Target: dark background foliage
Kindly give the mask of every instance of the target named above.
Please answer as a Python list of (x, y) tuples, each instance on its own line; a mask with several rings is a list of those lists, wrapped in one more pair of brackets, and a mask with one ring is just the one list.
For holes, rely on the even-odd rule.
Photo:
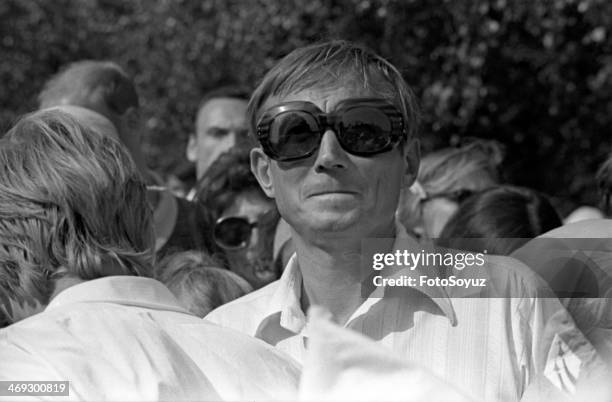
[(460, 141), (464, 137), (494, 138), (507, 145), (506, 171), (509, 182), (532, 187), (552, 194), (563, 212), (577, 203), (595, 203), (597, 195), (592, 175), (611, 149), (612, 103), (612, 2), (605, 0), (202, 0), (3, 0), (0, 4), (0, 127), (4, 133), (18, 115), (36, 108), (36, 96), (45, 81), (65, 63), (82, 59), (112, 59), (123, 65), (135, 79), (142, 99), (142, 114), (148, 134), (144, 146), (151, 167), (168, 173), (184, 167), (184, 149), (200, 97), (211, 88), (233, 82), (254, 86), (274, 61), (298, 46), (329, 38), (344, 38), (365, 43), (398, 66), (423, 102), (423, 144), (426, 151)]

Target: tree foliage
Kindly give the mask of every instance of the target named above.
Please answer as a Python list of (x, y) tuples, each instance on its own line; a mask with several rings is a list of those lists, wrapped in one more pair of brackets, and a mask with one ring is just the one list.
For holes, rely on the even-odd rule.
[(142, 113), (148, 134), (143, 145), (152, 167), (169, 172), (182, 161), (187, 137), (193, 128), (194, 112), (203, 93), (219, 85), (234, 82), (254, 87), (268, 68), (278, 59), (296, 47), (332, 37), (364, 42), (397, 65), (422, 100), (424, 123), (422, 128), (425, 150), (450, 144), (466, 137), (496, 138), (507, 146), (508, 180), (578, 202), (595, 202), (593, 172), (611, 149), (612, 103), (612, 2), (605, 0), (169, 0), (5, 0), (0, 3), (0, 127), (4, 131), (17, 116), (36, 107), (36, 96), (45, 80), (66, 63), (82, 59), (111, 59), (120, 63), (135, 78), (142, 100)]

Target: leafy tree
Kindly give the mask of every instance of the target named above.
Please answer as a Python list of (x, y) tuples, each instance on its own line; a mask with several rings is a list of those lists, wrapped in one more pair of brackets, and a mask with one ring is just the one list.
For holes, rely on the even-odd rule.
[(36, 108), (36, 96), (46, 79), (66, 63), (87, 58), (116, 60), (135, 78), (142, 98), (144, 124), (149, 133), (143, 145), (153, 168), (170, 172), (180, 165), (199, 99), (209, 89), (232, 82), (254, 86), (276, 60), (296, 47), (327, 38), (342, 38), (365, 43), (396, 64), (421, 98), (424, 118), (423, 139), (426, 150), (458, 142), (465, 137), (495, 138), (507, 145), (508, 180), (556, 195), (565, 211), (574, 203), (595, 203), (594, 171), (611, 149), (612, 103), (612, 41), (609, 30), (612, 25), (612, 2), (601, 0), (261, 0), (4, 0), (0, 5), (0, 127), (4, 132), (19, 115)]

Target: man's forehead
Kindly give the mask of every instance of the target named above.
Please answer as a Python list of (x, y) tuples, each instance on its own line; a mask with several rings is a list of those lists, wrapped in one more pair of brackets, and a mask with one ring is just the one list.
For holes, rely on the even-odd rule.
[[(338, 98), (343, 97), (344, 99), (365, 97), (382, 98), (393, 101), (397, 97), (398, 92), (388, 80), (381, 76), (378, 72), (370, 71), (367, 75), (361, 74), (355, 71), (346, 71), (345, 74), (313, 74), (313, 77), (306, 77), (302, 83), (297, 82), (286, 88), (279, 88), (279, 91), (264, 101), (259, 111), (262, 112), (269, 108), (274, 106), (279, 103), (290, 101), (310, 101), (314, 103), (312, 99), (321, 98), (329, 98), (328, 102), (332, 100), (344, 100)], [(320, 76), (320, 80), (313, 79)]]
[(244, 124), (246, 117), (247, 100), (235, 98), (215, 98), (206, 102), (199, 110), (197, 116), (196, 124), (198, 127), (203, 126), (209, 126), (214, 125), (219, 126), (240, 124)]
[(334, 108), (336, 104), (346, 99), (363, 98), (383, 98), (381, 93), (370, 88), (366, 88), (357, 86), (351, 86), (349, 87), (321, 88), (322, 89), (315, 88), (303, 90), (283, 95), (276, 95), (269, 98), (265, 101), (261, 109), (262, 112), (270, 108), (282, 103), (294, 101), (305, 101), (313, 103), (323, 110), (329, 111)]

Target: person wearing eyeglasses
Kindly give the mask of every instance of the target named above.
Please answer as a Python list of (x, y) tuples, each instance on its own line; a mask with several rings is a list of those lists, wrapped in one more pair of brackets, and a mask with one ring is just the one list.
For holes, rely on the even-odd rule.
[(411, 186), (402, 189), (397, 212), (398, 219), (410, 230), (416, 235), (425, 239), (436, 239), (450, 218), (457, 210), (461, 202), (476, 192), (482, 191), (501, 183), (501, 176), (499, 167), (503, 158), (503, 147), (496, 141), (477, 139), (472, 139), (456, 147), (449, 147), (438, 150), (424, 156), (421, 161), (416, 182)]
[[(493, 287), (468, 292), (469, 297), (459, 298), (461, 292), (438, 285), (372, 289), (372, 268), (363, 275), (360, 256), (372, 245), (380, 244), (377, 253), (421, 252), (421, 247), (394, 218), (401, 189), (414, 183), (418, 168), (418, 112), (415, 97), (397, 69), (386, 60), (362, 46), (344, 41), (332, 41), (298, 48), (283, 58), (266, 74), (252, 96), (248, 108), (251, 130), (260, 144), (251, 151), (251, 167), (263, 191), (275, 200), (281, 216), (290, 225), (295, 251), (279, 280), (213, 311), (206, 317), (211, 321), (234, 328), (266, 341), (301, 361), (306, 361), (309, 333), (306, 311), (315, 304), (328, 310), (336, 323), (370, 337), (402, 358), (425, 367), (478, 400), (517, 400), (549, 363), (558, 369), (549, 385), (560, 392), (588, 373), (589, 363), (597, 360), (592, 346), (586, 341), (578, 347), (562, 343), (566, 331), (577, 331), (567, 313), (561, 312), (565, 328), (547, 324), (548, 312), (563, 310), (557, 299), (538, 299), (541, 281), (534, 276), (520, 277), (525, 270), (513, 269), (521, 263), (506, 257), (488, 258), (486, 270), (495, 271)], [(419, 275), (433, 275), (430, 267), (416, 264), (414, 268)], [(496, 297), (510, 290), (510, 297)]]
[(244, 278), (256, 289), (278, 279), (280, 270), (273, 258), (273, 244), (276, 227), (279, 221), (279, 215), (274, 201), (263, 192), (250, 169), (250, 147), (246, 145), (237, 145), (219, 156), (198, 183), (197, 200), (213, 224), (211, 228), (211, 235), (217, 248), (217, 255), (229, 269)]

